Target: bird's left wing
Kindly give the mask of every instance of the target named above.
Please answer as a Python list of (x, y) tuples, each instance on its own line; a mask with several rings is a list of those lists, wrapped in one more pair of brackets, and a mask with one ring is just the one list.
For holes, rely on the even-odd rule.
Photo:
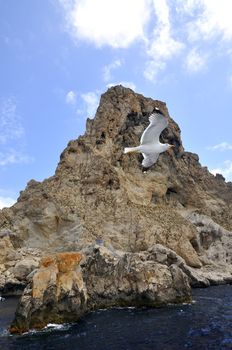
[(159, 156), (159, 153), (148, 154), (142, 153), (142, 154), (144, 158), (142, 162), (142, 166), (146, 168), (148, 168), (152, 166), (157, 160)]
[(141, 145), (146, 144), (154, 143), (159, 142), (159, 138), (161, 133), (168, 125), (168, 119), (161, 114), (159, 113), (153, 113), (149, 118), (150, 123), (148, 127), (146, 128), (141, 137), (140, 142)]

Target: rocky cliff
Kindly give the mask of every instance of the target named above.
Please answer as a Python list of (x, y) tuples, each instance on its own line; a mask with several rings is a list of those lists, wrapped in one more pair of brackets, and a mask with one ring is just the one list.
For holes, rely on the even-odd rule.
[[(0, 211), (0, 243), (2, 248), (0, 253), (1, 289), (6, 292), (17, 285), (22, 288), (28, 283), (27, 276), (39, 263), (40, 256), (57, 252), (79, 251), (84, 252), (90, 246), (97, 243), (111, 250), (115, 250), (129, 254), (146, 254), (153, 247), (161, 246), (173, 252), (183, 262), (192, 285), (227, 282), (232, 280), (231, 256), (232, 248), (232, 183), (226, 183), (221, 175), (213, 176), (206, 167), (200, 165), (198, 155), (184, 151), (179, 126), (170, 117), (165, 103), (145, 97), (121, 86), (117, 86), (109, 89), (101, 98), (95, 118), (87, 121), (85, 134), (76, 140), (71, 141), (61, 155), (60, 160), (54, 176), (41, 182), (31, 180), (13, 207)], [(141, 134), (148, 124), (148, 118), (156, 106), (169, 118), (169, 127), (162, 132), (161, 140), (176, 146), (160, 156), (158, 162), (145, 172), (141, 165), (141, 155), (123, 155), (123, 147), (138, 145)]]

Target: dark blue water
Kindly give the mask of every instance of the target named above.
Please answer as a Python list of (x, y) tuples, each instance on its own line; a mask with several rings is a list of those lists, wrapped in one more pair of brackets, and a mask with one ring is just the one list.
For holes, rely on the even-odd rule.
[(232, 349), (232, 286), (228, 285), (194, 290), (193, 292), (195, 303), (188, 305), (169, 306), (157, 309), (119, 309), (101, 310), (90, 314), (75, 324), (63, 326), (59, 329), (52, 327), (40, 332), (34, 332), (20, 336), (10, 336), (6, 334), (6, 328), (10, 321), (15, 305), (15, 301), (8, 299), (0, 304), (0, 350), (28, 350), (32, 349), (41, 350), (64, 350), (68, 349), (75, 350), (151, 350), (180, 350), (184, 349), (205, 350), (217, 350)]

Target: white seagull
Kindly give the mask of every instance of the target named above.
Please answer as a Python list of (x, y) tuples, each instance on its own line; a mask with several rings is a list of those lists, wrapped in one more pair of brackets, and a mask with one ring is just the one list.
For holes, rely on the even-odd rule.
[(168, 126), (168, 120), (162, 113), (159, 108), (155, 108), (155, 112), (150, 115), (149, 119), (150, 123), (148, 127), (144, 131), (140, 140), (140, 145), (136, 147), (127, 147), (124, 149), (124, 153), (142, 153), (143, 157), (142, 166), (146, 168), (150, 167), (156, 162), (158, 158), (160, 153), (162, 153), (171, 148), (175, 145), (159, 143), (161, 142), (159, 140), (161, 132)]

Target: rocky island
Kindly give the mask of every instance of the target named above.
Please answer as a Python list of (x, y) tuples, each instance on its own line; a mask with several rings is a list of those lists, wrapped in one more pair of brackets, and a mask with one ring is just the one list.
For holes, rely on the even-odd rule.
[[(14, 333), (21, 333), (33, 328), (41, 328), (52, 322), (58, 323), (76, 321), (90, 310), (115, 306), (158, 306), (170, 303), (189, 302), (191, 298), (191, 287), (206, 286), (232, 282), (232, 183), (226, 183), (221, 175), (212, 175), (206, 167), (202, 167), (196, 154), (185, 151), (181, 139), (180, 128), (170, 117), (165, 103), (145, 97), (121, 86), (115, 86), (103, 94), (94, 119), (88, 119), (85, 134), (70, 142), (62, 154), (54, 176), (39, 182), (31, 179), (25, 190), (21, 192), (16, 204), (0, 211), (0, 290), (2, 295), (22, 295), (10, 331)], [(123, 155), (123, 147), (138, 144), (141, 135), (148, 123), (148, 118), (157, 106), (169, 120), (169, 127), (162, 132), (161, 140), (176, 146), (160, 156), (157, 163), (144, 172), (141, 166), (141, 155)]]

